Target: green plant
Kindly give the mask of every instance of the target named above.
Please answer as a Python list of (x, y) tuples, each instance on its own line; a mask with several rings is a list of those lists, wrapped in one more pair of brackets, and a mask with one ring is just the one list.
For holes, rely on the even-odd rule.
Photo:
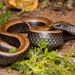
[(48, 0), (44, 0), (42, 3), (42, 6), (44, 7), (48, 6), (47, 5)]
[(11, 15), (10, 11), (6, 12), (5, 8), (1, 2), (0, 5), (0, 25), (2, 25), (6, 20), (10, 20), (10, 15)]
[(62, 5), (68, 8), (69, 9), (73, 9), (72, 2), (73, 4), (73, 0), (67, 0), (67, 4), (63, 4), (62, 2), (58, 2), (57, 4)]
[(10, 53), (16, 51), (18, 49), (13, 47), (12, 48), (11, 47), (9, 51)]
[[(75, 64), (72, 60), (70, 64), (68, 61), (68, 58), (67, 53), (65, 53), (66, 57), (66, 59), (58, 57), (57, 54), (57, 52), (56, 51), (48, 52), (48, 48), (46, 47), (47, 45), (46, 41), (40, 40), (42, 41), (38, 42), (38, 47), (35, 47), (31, 46), (30, 50), (27, 54), (26, 56), (25, 54), (25, 58), (29, 58), (28, 59), (24, 59), (24, 58), (20, 61), (18, 61), (10, 66), (8, 68), (8, 72), (11, 73), (13, 72), (13, 69), (17, 69), (19, 74), (22, 75), (75, 75)], [(74, 54), (70, 52), (70, 54), (68, 55)]]
[[(75, 0), (67, 0), (67, 3), (65, 0), (66, 3), (65, 4), (60, 1), (56, 3), (59, 5), (61, 5), (67, 7), (69, 9), (73, 9), (73, 8), (72, 4), (75, 3)], [(44, 0), (42, 3), (42, 7), (44, 8), (45, 7), (49, 4), (50, 1), (48, 0)]]

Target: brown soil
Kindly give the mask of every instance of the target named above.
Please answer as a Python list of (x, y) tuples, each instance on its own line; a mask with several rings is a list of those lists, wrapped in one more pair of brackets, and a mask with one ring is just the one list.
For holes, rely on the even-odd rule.
[[(63, 21), (69, 22), (74, 25), (75, 25), (75, 8), (72, 10), (67, 10), (67, 9), (63, 7), (61, 11), (55, 11), (51, 9), (49, 8), (51, 7), (48, 7), (44, 9), (40, 8), (40, 4), (37, 9), (31, 12), (29, 12), (20, 16), (17, 15), (17, 13), (21, 12), (18, 10), (11, 10), (12, 15), (13, 14), (11, 18), (12, 19), (16, 19), (14, 18), (18, 19), (17, 18), (21, 19), (19, 18), (32, 17), (42, 17), (49, 18), (47, 19), (54, 21), (52, 22)], [(74, 51), (75, 49), (75, 40), (72, 40), (68, 41), (64, 42), (64, 43), (61, 47), (56, 49), (58, 52), (59, 50), (58, 56), (63, 57), (63, 55), (62, 54), (67, 51), (69, 50)], [(14, 70), (14, 73), (12, 74), (8, 74), (7, 69), (7, 67), (0, 67), (0, 75), (18, 75), (16, 70), (15, 72)], [(72, 58), (75, 62), (75, 58), (73, 57)], [(8, 10), (9, 10), (8, 6), (7, 9)]]

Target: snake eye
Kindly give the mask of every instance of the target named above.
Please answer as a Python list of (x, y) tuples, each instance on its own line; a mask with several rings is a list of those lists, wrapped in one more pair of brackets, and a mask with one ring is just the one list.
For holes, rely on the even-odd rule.
[(62, 24), (57, 24), (54, 26), (60, 27), (61, 25)]

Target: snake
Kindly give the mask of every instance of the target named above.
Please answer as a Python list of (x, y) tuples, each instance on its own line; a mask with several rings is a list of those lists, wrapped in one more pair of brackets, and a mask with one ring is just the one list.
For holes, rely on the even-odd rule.
[[(31, 45), (36, 46), (37, 46), (38, 42), (42, 39), (48, 43), (47, 48), (48, 46), (49, 51), (50, 50), (62, 45), (64, 42), (63, 31), (65, 31), (71, 35), (73, 35), (73, 39), (75, 39), (75, 26), (67, 22), (62, 21), (60, 22), (52, 23), (54, 22), (46, 18), (38, 17), (33, 17), (31, 18), (27, 18), (15, 19), (7, 22), (0, 26), (0, 65), (9, 65), (16, 62), (17, 61), (23, 58), (29, 50)], [(13, 52), (9, 53), (9, 51), (12, 47), (17, 48), (17, 50)], [(26, 34), (28, 35), (25, 35)]]

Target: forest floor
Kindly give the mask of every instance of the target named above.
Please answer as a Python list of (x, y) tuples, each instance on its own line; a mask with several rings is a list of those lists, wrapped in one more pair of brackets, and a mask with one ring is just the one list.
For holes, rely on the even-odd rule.
[[(64, 21), (69, 22), (74, 25), (75, 25), (75, 8), (72, 10), (68, 10), (65, 8), (61, 9), (63, 10), (58, 11), (52, 10), (48, 7), (44, 9), (41, 9), (40, 6), (40, 4), (37, 9), (31, 12), (26, 13), (20, 16), (17, 15), (17, 13), (21, 12), (18, 10), (13, 10), (9, 8), (6, 6), (7, 10), (10, 10), (13, 15), (12, 14), (11, 19), (18, 19), (28, 17), (43, 17), (48, 18), (48, 19), (53, 21), (54, 23), (60, 21)], [(74, 51), (75, 49), (75, 40), (71, 40), (64, 42), (65, 43), (61, 46), (62, 47), (55, 49), (59, 51), (58, 56), (63, 57), (63, 55), (62, 54), (67, 51), (69, 50)], [(7, 67), (0, 67), (0, 75), (18, 75), (17, 71), (13, 71), (15, 72), (13, 74), (9, 74), (7, 71)], [(75, 62), (75, 58), (73, 57), (72, 58)]]

